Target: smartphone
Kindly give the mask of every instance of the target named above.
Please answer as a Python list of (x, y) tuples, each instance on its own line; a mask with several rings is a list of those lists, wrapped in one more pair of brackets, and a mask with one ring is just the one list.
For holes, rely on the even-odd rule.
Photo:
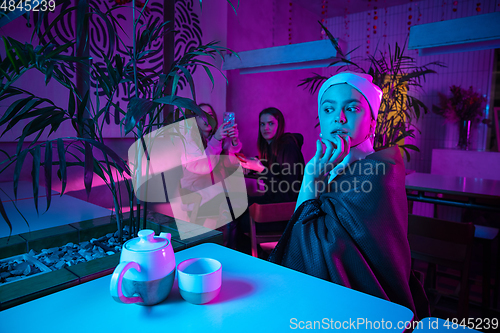
[(248, 162), (247, 161), (247, 159), (244, 154), (240, 153), (235, 153), (235, 155), (238, 159), (240, 161), (244, 163)]
[(223, 121), (224, 123), (229, 122), (231, 122), (223, 127), (226, 128), (233, 126), (235, 123), (235, 116), (234, 112), (225, 112), (224, 115)]

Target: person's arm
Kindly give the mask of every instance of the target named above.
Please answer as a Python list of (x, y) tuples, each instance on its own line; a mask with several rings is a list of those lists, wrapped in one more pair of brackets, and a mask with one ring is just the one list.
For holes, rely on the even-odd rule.
[(193, 142), (189, 147), (186, 147), (186, 153), (182, 158), (183, 166), (190, 172), (198, 174), (209, 174), (218, 163), (223, 147), (223, 142), (227, 135), (227, 130), (222, 127), (228, 123), (224, 123), (219, 128), (215, 134), (210, 139), (207, 143), (207, 147), (204, 151), (200, 150)]
[(237, 124), (234, 124), (234, 125), (228, 128), (227, 134), (229, 138), (229, 140), (225, 140), (230, 144), (226, 144), (224, 148), (227, 149), (228, 153), (234, 154), (240, 152), (240, 151), (242, 147), (241, 141), (239, 139), (239, 132), (237, 126)]
[[(225, 140), (224, 149), (228, 148), (227, 149), (228, 153), (232, 154), (240, 152), (242, 148), (242, 144), (238, 137), (236, 140), (232, 139), (233, 140)], [(235, 143), (236, 141), (236, 145)]]
[(220, 154), (222, 150), (222, 142), (213, 138), (207, 143), (207, 147), (204, 151), (192, 143), (192, 147), (186, 146), (186, 153), (182, 156), (181, 160), (183, 165), (186, 170), (192, 173), (199, 174), (207, 174), (212, 171), (214, 166), (218, 163)]

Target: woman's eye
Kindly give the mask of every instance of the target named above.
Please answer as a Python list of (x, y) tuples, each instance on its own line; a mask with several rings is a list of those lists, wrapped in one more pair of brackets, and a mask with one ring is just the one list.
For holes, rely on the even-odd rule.
[(346, 111), (353, 112), (357, 112), (361, 109), (359, 107), (351, 106), (347, 107), (346, 106)]
[(334, 111), (332, 108), (325, 108), (325, 110), (323, 110), (327, 113), (330, 113)]

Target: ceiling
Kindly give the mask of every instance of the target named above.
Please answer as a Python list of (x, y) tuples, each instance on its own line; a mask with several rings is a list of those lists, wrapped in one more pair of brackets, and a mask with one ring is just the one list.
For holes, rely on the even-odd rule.
[[(411, 0), (352, 0), (349, 1), (345, 0), (326, 0), (327, 5), (326, 12), (326, 17), (332, 17), (343, 16), (346, 8), (349, 14), (370, 10), (375, 7), (380, 8), (392, 7), (398, 5), (409, 4)], [(296, 3), (315, 14), (323, 18), (322, 10), (323, 0), (292, 0), (292, 2)]]

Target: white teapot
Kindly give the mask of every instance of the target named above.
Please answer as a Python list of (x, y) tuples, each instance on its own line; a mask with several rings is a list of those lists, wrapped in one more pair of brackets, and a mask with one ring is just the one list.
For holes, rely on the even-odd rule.
[(143, 305), (153, 305), (161, 302), (167, 298), (171, 290), (174, 281), (176, 264), (170, 233), (161, 233), (159, 237), (154, 235), (154, 231), (145, 229), (138, 232), (139, 237), (128, 240), (123, 246), (120, 259), (120, 263), (115, 269), (111, 278), (110, 287), (111, 296), (118, 302), (130, 304), (135, 303)]

